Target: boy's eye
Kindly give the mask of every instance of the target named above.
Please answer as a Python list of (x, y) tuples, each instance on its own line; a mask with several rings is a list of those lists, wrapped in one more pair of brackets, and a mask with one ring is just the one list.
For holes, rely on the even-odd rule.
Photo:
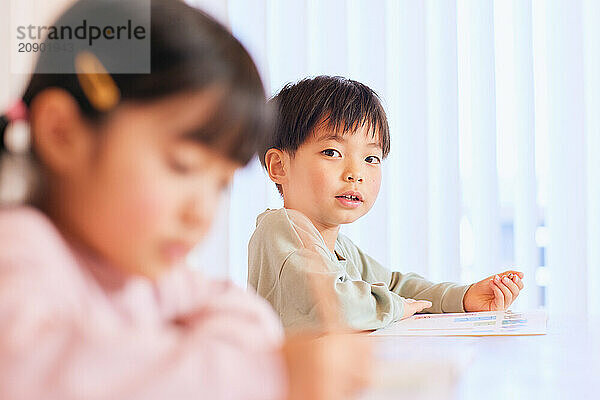
[(330, 157), (341, 157), (341, 153), (338, 151), (334, 149), (327, 149), (320, 152), (324, 155)]
[(378, 164), (382, 161), (376, 156), (369, 156), (365, 158), (365, 161), (368, 163), (374, 164)]

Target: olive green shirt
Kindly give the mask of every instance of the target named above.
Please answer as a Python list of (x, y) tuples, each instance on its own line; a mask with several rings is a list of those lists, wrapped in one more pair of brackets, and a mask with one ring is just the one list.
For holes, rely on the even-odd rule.
[(423, 311), (432, 313), (451, 312), (464, 312), (463, 297), (469, 286), (447, 282), (435, 284), (414, 273), (392, 272), (363, 252), (346, 236), (339, 234), (335, 244), (335, 254), (328, 249), (322, 236), (306, 216), (295, 210), (282, 208), (275, 210), (267, 210), (257, 217), (256, 229), (248, 244), (248, 284), (255, 288), (258, 294), (268, 300), (279, 314), (285, 329), (315, 328), (320, 326), (323, 316), (323, 304), (339, 308), (344, 321), (352, 328), (360, 330), (378, 329), (402, 318), (404, 310), (403, 297), (431, 301), (433, 306)]

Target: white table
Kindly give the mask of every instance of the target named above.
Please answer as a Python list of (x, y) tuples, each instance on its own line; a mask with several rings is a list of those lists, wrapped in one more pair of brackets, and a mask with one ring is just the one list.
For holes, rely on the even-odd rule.
[[(548, 334), (541, 336), (490, 337), (373, 337), (381, 363), (379, 368), (385, 371), (385, 383), (388, 387), (385, 396), (381, 393), (366, 393), (363, 399), (463, 399), (467, 400), (494, 399), (600, 399), (600, 317), (589, 321), (583, 318), (572, 319), (550, 315), (548, 321)], [(389, 386), (391, 381), (399, 383), (394, 389)]]

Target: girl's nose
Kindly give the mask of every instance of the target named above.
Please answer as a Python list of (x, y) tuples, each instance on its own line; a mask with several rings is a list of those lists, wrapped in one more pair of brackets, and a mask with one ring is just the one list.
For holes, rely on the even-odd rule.
[(213, 200), (207, 196), (194, 196), (188, 200), (183, 212), (183, 221), (187, 227), (204, 233), (211, 224), (215, 211), (216, 207)]

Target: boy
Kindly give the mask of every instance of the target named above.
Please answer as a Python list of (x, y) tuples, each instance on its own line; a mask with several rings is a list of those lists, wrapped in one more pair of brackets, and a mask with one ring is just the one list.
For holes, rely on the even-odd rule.
[(375, 92), (361, 83), (339, 77), (320, 76), (285, 86), (272, 100), (278, 112), (275, 132), (264, 150), (260, 154), (262, 163), (283, 197), (284, 209), (268, 210), (258, 216), (256, 229), (249, 243), (249, 266), (248, 283), (270, 302), (279, 314), (286, 329), (316, 327), (323, 323), (318, 312), (318, 296), (326, 295), (333, 299), (333, 304), (350, 328), (361, 330), (377, 329), (421, 311), (436, 313), (499, 310), (507, 309), (523, 287), (523, 273), (508, 270), (502, 277), (496, 275), (471, 285), (460, 285), (450, 282), (435, 284), (413, 273), (391, 272), (362, 251), (349, 239), (339, 233), (340, 225), (353, 222), (367, 213), (374, 203), (381, 184), (381, 161), (388, 155), (390, 148), (389, 128), (384, 110)]

